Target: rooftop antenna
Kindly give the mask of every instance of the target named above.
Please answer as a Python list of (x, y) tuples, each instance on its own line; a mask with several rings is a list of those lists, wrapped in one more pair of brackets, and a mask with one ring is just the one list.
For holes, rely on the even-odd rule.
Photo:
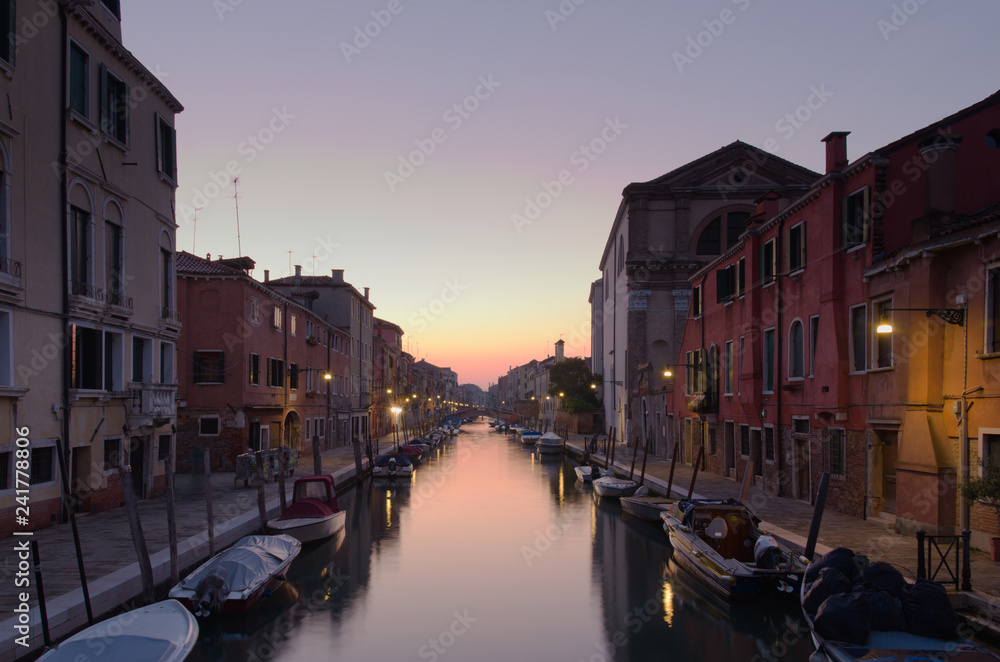
[(292, 266), (292, 257), (293, 251), (290, 250), (286, 252), (289, 254), (289, 275), (292, 275), (293, 271)]
[(239, 196), (238, 191), (238, 184), (239, 178), (234, 178), (234, 196), (232, 196), (235, 202), (237, 232), (238, 250), (238, 256), (242, 258), (240, 228), (239, 217), (238, 200)]
[(312, 255), (313, 263), (313, 271), (312, 275), (315, 276), (316, 274), (316, 260), (317, 256), (315, 250), (314, 250)]
[(194, 217), (192, 221), (193, 225), (193, 236), (192, 251), (192, 255), (197, 255), (196, 248), (196, 231), (198, 219), (198, 212), (204, 208), (195, 208), (194, 213)]

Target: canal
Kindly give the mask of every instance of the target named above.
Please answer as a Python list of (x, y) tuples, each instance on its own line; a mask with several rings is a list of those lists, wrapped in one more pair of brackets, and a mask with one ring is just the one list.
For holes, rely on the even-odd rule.
[(619, 503), (594, 498), (590, 486), (576, 481), (572, 460), (541, 456), (479, 422), (462, 427), (465, 432), (438, 447), (406, 486), (371, 481), (340, 496), (340, 505), (349, 512), (345, 533), (334, 540), (306, 547), (291, 567), (286, 585), (246, 618), (203, 621), (200, 641), (189, 660), (271, 660), (313, 662), (320, 660), (586, 661), (808, 660), (813, 648), (794, 603), (729, 605), (711, 595), (670, 561), (670, 549), (662, 529), (621, 514)]

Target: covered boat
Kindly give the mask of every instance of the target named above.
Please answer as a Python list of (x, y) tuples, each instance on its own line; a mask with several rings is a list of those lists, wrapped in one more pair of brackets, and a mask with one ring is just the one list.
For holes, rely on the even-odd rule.
[(295, 481), (293, 493), (293, 503), (276, 519), (268, 522), (268, 527), (274, 534), (287, 534), (304, 543), (327, 538), (343, 529), (346, 521), (346, 511), (339, 510), (333, 477), (328, 475), (317, 475), (299, 478)]
[(600, 467), (589, 465), (582, 465), (574, 468), (575, 473), (580, 480), (584, 482), (590, 482), (594, 479), (606, 475), (607, 471), (606, 469)]
[(196, 618), (177, 600), (168, 599), (109, 618), (79, 632), (38, 658), (47, 662), (75, 662), (79, 660), (97, 659), (160, 662), (180, 662), (186, 658), (197, 642), (199, 629)]
[(287, 569), (301, 549), (301, 542), (288, 535), (251, 535), (240, 539), (236, 544), (208, 560), (170, 590), (169, 597), (179, 601), (198, 616), (203, 617), (214, 613), (237, 614), (248, 611), (284, 581)]
[(409, 457), (403, 454), (395, 453), (386, 453), (376, 458), (372, 471), (373, 476), (379, 478), (409, 478), (415, 469)]
[(663, 496), (651, 495), (644, 485), (636, 490), (635, 495), (622, 497), (620, 501), (623, 511), (635, 517), (646, 521), (658, 523), (662, 521), (660, 515), (671, 507), (678, 499)]
[(602, 497), (609, 498), (619, 498), (623, 496), (631, 496), (638, 488), (638, 483), (630, 479), (617, 477), (610, 473), (592, 480), (593, 489), (596, 494)]
[(744, 504), (734, 499), (717, 500), (705, 499), (681, 499), (660, 515), (674, 551), (673, 559), (709, 587), (728, 599), (751, 598), (767, 593), (783, 594), (792, 593), (800, 584), (805, 566), (799, 557), (757, 526), (759, 521)]
[(547, 432), (539, 438), (536, 446), (539, 452), (545, 454), (562, 454), (564, 449), (564, 443), (561, 437), (552, 432)]
[(521, 443), (526, 446), (533, 445), (541, 438), (542, 434), (538, 431), (525, 429), (519, 433)]

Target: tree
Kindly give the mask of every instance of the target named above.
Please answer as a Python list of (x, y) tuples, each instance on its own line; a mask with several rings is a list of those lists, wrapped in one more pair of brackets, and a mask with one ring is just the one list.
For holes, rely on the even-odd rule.
[(591, 385), (595, 382), (595, 377), (591, 372), (582, 358), (569, 358), (555, 365), (550, 369), (548, 395), (558, 397), (562, 392), (562, 409), (568, 413), (573, 413), (593, 411), (599, 408), (600, 404)]

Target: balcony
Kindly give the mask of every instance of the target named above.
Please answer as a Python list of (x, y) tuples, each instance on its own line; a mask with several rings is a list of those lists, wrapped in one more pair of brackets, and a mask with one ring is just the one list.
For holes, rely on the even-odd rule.
[(0, 257), (0, 274), (5, 274), (15, 279), (20, 280), (22, 276), (22, 267), (21, 262), (4, 257)]
[(181, 315), (179, 311), (168, 307), (161, 307), (161, 322), (170, 325), (175, 326), (179, 328), (181, 325)]
[(0, 293), (11, 296), (18, 300), (23, 300), (23, 295), (24, 291), (22, 283), (22, 266), (21, 262), (4, 257), (0, 257)]
[(175, 405), (176, 385), (170, 384), (159, 384), (133, 383), (132, 397), (129, 409), (129, 427), (133, 429), (145, 426), (158, 426), (163, 425), (174, 418), (176, 410)]
[(102, 308), (106, 308), (107, 313), (114, 316), (125, 318), (131, 315), (133, 308), (133, 299), (119, 291), (108, 291), (86, 282), (74, 280), (71, 284), (70, 297), (71, 303), (95, 312), (102, 312)]

